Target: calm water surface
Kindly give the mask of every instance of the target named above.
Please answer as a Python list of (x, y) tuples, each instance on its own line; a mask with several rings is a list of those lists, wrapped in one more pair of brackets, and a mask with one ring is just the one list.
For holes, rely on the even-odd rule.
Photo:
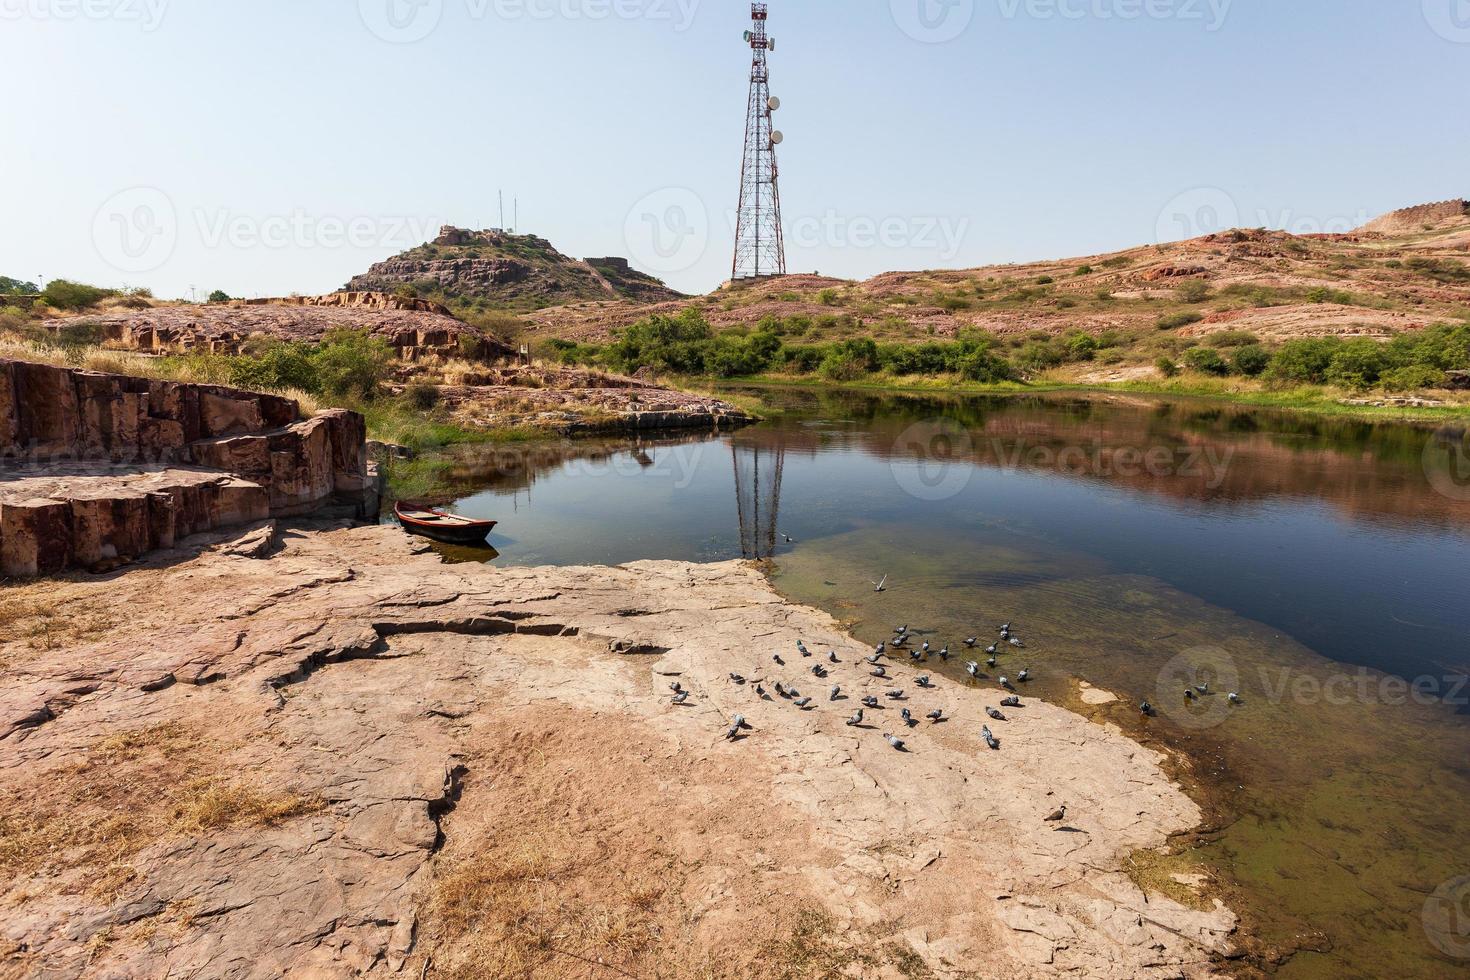
[[(904, 622), (942, 646), (1014, 619), (1028, 649), (1005, 653), (992, 676), (1031, 667), (1030, 695), (1059, 701), (1181, 753), (1180, 776), (1209, 808), (1213, 826), (1139, 874), (1168, 890), (1170, 874), (1208, 874), (1260, 945), (1252, 962), (1284, 977), (1438, 977), (1470, 974), (1470, 887), (1452, 883), (1470, 870), (1470, 489), (1460, 432), (1323, 419), (1199, 403), (1112, 396), (932, 397), (766, 390), (760, 395), (781, 412), (769, 422), (730, 434), (481, 449), (455, 458), (460, 512), (502, 522), (491, 541), (505, 564), (597, 564), (649, 559), (773, 558), (776, 587), (843, 619), (857, 636), (876, 642)], [(1121, 703), (1091, 707), (1078, 699), (1079, 679), (1120, 693)], [(1187, 703), (1184, 687), (1206, 682), (1218, 693)], [(483, 561), (483, 555), (445, 549), (449, 558)], [(1159, 709), (1151, 719), (1137, 711), (1144, 698)], [(1222, 692), (1239, 691), (1244, 703), (1231, 707)]]

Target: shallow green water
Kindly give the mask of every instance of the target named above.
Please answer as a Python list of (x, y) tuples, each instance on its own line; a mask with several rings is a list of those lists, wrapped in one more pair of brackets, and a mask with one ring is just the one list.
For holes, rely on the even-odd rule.
[[(903, 622), (956, 654), (942, 669), (963, 675), (960, 639), (1014, 620), (1028, 647), (1003, 653), (992, 676), (1031, 667), (1028, 695), (1061, 701), (1184, 754), (1181, 776), (1208, 805), (1217, 827), (1182, 846), (1174, 870), (1205, 869), (1245, 920), (1259, 953), (1247, 964), (1288, 977), (1435, 977), (1470, 974), (1470, 887), (1434, 892), (1470, 870), (1470, 601), (1470, 471), (1456, 470), (1457, 433), (1138, 398), (943, 398), (767, 391), (786, 411), (774, 422), (715, 437), (522, 447), (460, 460), (461, 512), (502, 521), (493, 542), (506, 563), (614, 563), (643, 558), (774, 558), (774, 582), (785, 595), (829, 610), (873, 643)], [(1120, 702), (1095, 708), (1076, 701), (1076, 678), (1118, 692)], [(1187, 703), (1183, 688), (1209, 679), (1213, 693)], [(1145, 698), (1158, 710), (1148, 718), (1137, 707)]]

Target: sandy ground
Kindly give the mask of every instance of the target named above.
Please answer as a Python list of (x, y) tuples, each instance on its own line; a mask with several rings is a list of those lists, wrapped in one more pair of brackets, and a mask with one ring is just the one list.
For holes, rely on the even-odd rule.
[[(0, 599), (0, 977), (330, 977), (364, 975), (496, 977), (1167, 977), (1216, 975), (1236, 922), (1228, 909), (1202, 896), (1190, 907), (1142, 890), (1120, 871), (1127, 857), (1197, 825), (1201, 812), (1164, 774), (1161, 757), (1113, 730), (1030, 698), (999, 722), (983, 714), (1004, 695), (991, 680), (921, 690), (908, 664), (888, 660), (889, 679), (872, 678), (861, 647), (822, 612), (787, 604), (746, 564), (643, 563), (617, 568), (512, 569), (444, 564), (391, 528), (284, 533), (274, 555), (225, 546), (198, 555), (177, 552), (115, 576), (13, 588)], [(773, 692), (778, 681), (814, 699), (805, 711)], [(845, 724), (868, 693), (883, 700), (858, 726)], [(993, 752), (979, 738), (987, 722), (1001, 742)], [(725, 738), (736, 714), (748, 720), (738, 739)], [(671, 704), (672, 683), (690, 692), (686, 705)], [(921, 721), (910, 729), (897, 716), (904, 705)], [(1066, 820), (1043, 819), (1065, 802)]]

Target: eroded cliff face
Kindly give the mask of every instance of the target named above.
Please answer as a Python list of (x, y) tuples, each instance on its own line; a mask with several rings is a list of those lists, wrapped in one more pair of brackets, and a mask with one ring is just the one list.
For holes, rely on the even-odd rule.
[(365, 420), (356, 413), (334, 409), (303, 420), (294, 400), (228, 388), (106, 374), (18, 361), (0, 361), (0, 575), (22, 577), (54, 573), (72, 567), (103, 570), (192, 534), (280, 515), (304, 514), (334, 504), (361, 518), (377, 513), (377, 480), (365, 457)]

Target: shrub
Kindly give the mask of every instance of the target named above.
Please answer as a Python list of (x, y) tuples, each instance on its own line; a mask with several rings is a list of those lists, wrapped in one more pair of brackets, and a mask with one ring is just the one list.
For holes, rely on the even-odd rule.
[(1157, 321), (1157, 329), (1162, 330), (1174, 329), (1198, 322), (1204, 319), (1202, 315), (1193, 311), (1181, 311), (1176, 313), (1161, 315)]
[(1154, 366), (1164, 378), (1171, 378), (1176, 376), (1179, 372), (1179, 366), (1170, 358), (1165, 356), (1161, 356), (1156, 359)]
[(1073, 274), (1075, 276), (1084, 276), (1092, 273), (1093, 269), (1092, 266), (1084, 264), (1076, 269)]
[(438, 405), (441, 399), (440, 389), (436, 385), (417, 379), (406, 386), (403, 394), (405, 403), (412, 409), (419, 412), (428, 412)]
[(840, 305), (841, 301), (841, 294), (838, 289), (829, 287), (819, 291), (818, 296), (818, 300), (822, 305), (831, 306)]
[(1210, 297), (1211, 291), (1209, 284), (1205, 280), (1191, 279), (1184, 282), (1176, 289), (1176, 293), (1181, 302), (1193, 304), (1202, 302)]
[(1016, 360), (1022, 367), (1032, 371), (1044, 370), (1062, 364), (1066, 357), (1059, 345), (1051, 342), (1033, 341), (1027, 343), (1017, 352)]
[(1254, 333), (1244, 330), (1225, 330), (1213, 333), (1206, 338), (1206, 344), (1219, 348), (1238, 347), (1258, 344), (1259, 339)]
[(655, 314), (624, 329), (606, 351), (606, 359), (615, 369), (631, 373), (645, 366), (676, 373), (697, 374), (705, 372), (704, 354), (712, 335), (708, 322), (697, 308), (689, 308), (674, 316)]
[(1203, 373), (1217, 375), (1224, 375), (1229, 373), (1229, 365), (1216, 349), (1205, 347), (1194, 347), (1184, 352), (1183, 358), (1186, 365), (1192, 370)]
[(1298, 339), (1283, 344), (1272, 357), (1269, 372), (1270, 376), (1278, 380), (1305, 383), (1322, 383), (1334, 353), (1337, 342), (1324, 339)]
[(372, 336), (365, 331), (340, 330), (329, 333), (311, 356), (321, 391), (334, 396), (358, 395), (369, 399), (375, 397), (383, 380), (387, 377), (395, 358), (395, 351), (384, 339)]
[(839, 382), (856, 380), (867, 373), (861, 361), (855, 356), (834, 349), (823, 358), (819, 367), (819, 374), (828, 380)]
[(1332, 357), (1325, 372), (1327, 382), (1343, 387), (1361, 390), (1375, 385), (1383, 372), (1389, 367), (1384, 348), (1373, 340), (1362, 338), (1342, 343)]
[(413, 300), (418, 298), (418, 291), (412, 284), (406, 283), (402, 283), (393, 290), (393, 295), (399, 299), (408, 300)]
[(1263, 373), (1271, 363), (1271, 355), (1265, 348), (1258, 344), (1250, 344), (1237, 349), (1231, 359), (1231, 365), (1236, 372), (1247, 377), (1256, 377)]
[(937, 302), (940, 307), (951, 312), (968, 309), (972, 306), (971, 301), (965, 297), (957, 296), (946, 296), (940, 298)]
[(1093, 359), (1099, 346), (1097, 341), (1088, 334), (1078, 331), (1067, 336), (1064, 340), (1069, 360), (1078, 361), (1089, 361)]
[(1384, 389), (1392, 391), (1405, 391), (1428, 388), (1443, 387), (1446, 381), (1445, 372), (1430, 365), (1420, 364), (1391, 369), (1382, 374), (1379, 383)]
[(74, 350), (101, 345), (105, 335), (102, 325), (91, 321), (65, 323), (55, 330), (49, 333), (49, 338), (55, 345), (68, 350)]
[(69, 281), (61, 278), (51, 281), (41, 295), (42, 302), (54, 308), (64, 310), (76, 310), (94, 306), (102, 300), (117, 295), (117, 291)]
[(313, 355), (316, 349), (310, 345), (298, 342), (271, 342), (253, 347), (246, 353), (229, 360), (228, 379), (230, 384), (249, 389), (297, 390), (312, 394), (321, 393), (321, 385)]
[(1038, 285), (1049, 285), (1055, 282), (1054, 277), (1047, 275), (1043, 275), (1036, 280)]
[(216, 289), (209, 294), (208, 303), (219, 303), (228, 302), (232, 299), (226, 292)]

